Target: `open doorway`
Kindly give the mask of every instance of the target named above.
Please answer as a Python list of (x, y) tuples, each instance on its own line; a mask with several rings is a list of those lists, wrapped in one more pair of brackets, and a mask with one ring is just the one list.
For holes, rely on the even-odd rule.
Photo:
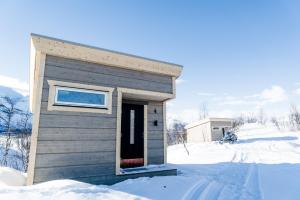
[(144, 166), (144, 105), (133, 104), (129, 103), (122, 103), (121, 131), (121, 151), (120, 168), (130, 168)]

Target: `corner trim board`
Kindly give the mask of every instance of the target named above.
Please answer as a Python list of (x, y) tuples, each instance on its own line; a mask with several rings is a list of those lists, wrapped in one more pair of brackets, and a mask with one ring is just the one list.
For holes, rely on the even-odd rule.
[(115, 174), (118, 175), (120, 175), (120, 166), (121, 146), (121, 124), (122, 106), (122, 93), (123, 92), (119, 91), (117, 93), (117, 109), (116, 132), (116, 170)]
[(167, 134), (166, 119), (166, 102), (163, 102), (163, 135), (164, 151), (164, 162), (166, 165), (167, 161)]
[[(32, 185), (34, 182), (34, 172), (36, 156), (37, 146), (37, 141), (39, 125), (40, 113), (41, 106), (42, 92), (44, 75), (46, 58), (46, 54), (43, 53), (38, 51), (37, 53), (36, 51), (34, 62), (36, 63), (37, 67), (34, 72), (34, 77), (38, 80), (39, 80), (34, 86), (35, 92), (32, 98), (33, 102), (35, 102), (33, 105), (33, 110), (35, 111), (33, 117), (33, 125), (32, 130), (31, 143), (29, 159), (28, 174), (27, 181), (27, 185)], [(32, 56), (31, 59), (33, 59)]]

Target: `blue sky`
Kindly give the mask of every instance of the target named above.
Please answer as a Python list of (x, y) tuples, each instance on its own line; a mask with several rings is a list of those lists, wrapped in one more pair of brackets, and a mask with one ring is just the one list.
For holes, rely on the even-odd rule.
[(205, 102), (211, 116), (235, 116), (241, 113), (256, 113), (261, 106), (269, 115), (281, 115), (288, 112), (290, 103), (298, 104), (300, 97), (300, 77), (300, 1), (257, 0), (247, 1), (238, 0), (219, 1), (215, 0), (199, 1), (80, 1), (63, 0), (41, 1), (23, 1), (5, 0), (0, 2), (0, 85), (12, 85), (24, 93), (29, 81), (29, 36), (31, 32), (137, 55), (177, 63), (184, 66), (183, 74), (180, 78), (177, 85), (177, 99), (168, 104), (169, 117), (178, 118), (187, 121), (197, 120), (199, 108)]

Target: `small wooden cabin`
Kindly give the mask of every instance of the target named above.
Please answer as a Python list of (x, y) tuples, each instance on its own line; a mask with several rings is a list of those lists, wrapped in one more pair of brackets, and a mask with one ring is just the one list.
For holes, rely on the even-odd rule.
[(176, 169), (170, 169), (165, 165), (167, 156), (166, 151), (166, 101), (175, 98), (175, 80), (181, 74), (182, 66), (174, 64), (75, 43), (48, 37), (32, 34), (31, 38), (30, 73), (30, 103), (33, 114), (33, 127), (28, 174), (28, 185), (56, 179), (72, 179), (95, 184), (112, 184), (130, 178), (135, 178), (141, 176), (176, 175)]
[(185, 128), (186, 132), (186, 138), (188, 143), (194, 143), (205, 142), (218, 141), (222, 139), (226, 130), (232, 128), (232, 122), (233, 120), (229, 118), (207, 118), (202, 120), (188, 124)]

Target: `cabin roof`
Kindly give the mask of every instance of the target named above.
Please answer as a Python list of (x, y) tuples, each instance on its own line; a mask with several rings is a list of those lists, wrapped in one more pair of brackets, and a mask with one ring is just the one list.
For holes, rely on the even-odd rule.
[(112, 53), (126, 56), (133, 57), (140, 59), (142, 59), (155, 62), (162, 63), (172, 66), (179, 67), (183, 68), (183, 66), (178, 64), (173, 63), (159, 60), (150, 58), (148, 58), (136, 55), (126, 53), (118, 51), (102, 48), (90, 45), (74, 42), (66, 40), (56, 38), (42, 35), (33, 33), (31, 33), (31, 37), (34, 41), (35, 40), (39, 38), (42, 38), (46, 40), (53, 41), (61, 42), (67, 44), (84, 47), (101, 51), (104, 51)]
[(83, 61), (115, 67), (122, 68), (156, 74), (174, 77), (175, 78), (179, 77), (181, 73), (183, 66), (171, 63), (142, 57), (105, 49), (87, 45), (68, 41), (50, 37), (36, 34), (31, 34), (30, 65), (30, 101), (32, 105), (32, 99), (35, 82), (38, 77), (35, 73), (39, 70), (38, 67), (40, 65), (38, 56), (42, 54), (55, 56)]

